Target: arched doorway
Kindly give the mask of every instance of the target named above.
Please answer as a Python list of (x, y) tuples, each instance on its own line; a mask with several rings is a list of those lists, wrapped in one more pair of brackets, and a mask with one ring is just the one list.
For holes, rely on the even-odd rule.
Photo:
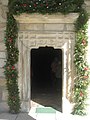
[(31, 70), (31, 99), (35, 102), (40, 104), (44, 106), (51, 107), (52, 107), (57, 110), (62, 111), (62, 50), (60, 49), (55, 49), (52, 47), (40, 47), (37, 49), (31, 49), (31, 64), (30, 68)]

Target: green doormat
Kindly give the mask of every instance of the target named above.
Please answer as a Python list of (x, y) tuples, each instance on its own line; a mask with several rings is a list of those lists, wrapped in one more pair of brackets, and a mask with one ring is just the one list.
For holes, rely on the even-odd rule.
[(56, 113), (56, 109), (55, 111), (54, 109), (50, 107), (47, 107), (43, 108), (36, 108), (36, 113)]

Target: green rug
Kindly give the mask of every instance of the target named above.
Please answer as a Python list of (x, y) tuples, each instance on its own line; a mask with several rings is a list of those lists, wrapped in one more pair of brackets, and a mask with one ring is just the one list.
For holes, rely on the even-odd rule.
[(42, 108), (36, 108), (36, 113), (56, 113), (56, 110), (50, 107), (44, 107), (46, 108), (40, 107)]

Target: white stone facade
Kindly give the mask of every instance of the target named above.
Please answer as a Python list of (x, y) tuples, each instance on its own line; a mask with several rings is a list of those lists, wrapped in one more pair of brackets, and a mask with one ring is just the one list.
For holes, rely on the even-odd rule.
[[(77, 14), (61, 15), (63, 14), (49, 16), (47, 15), (34, 15), (36, 14), (29, 15), (23, 14), (18, 17), (15, 16), (15, 19), (17, 19), (17, 21), (19, 28), (18, 39), (17, 43), (19, 50), (19, 60), (18, 64), (19, 78), (19, 84), (20, 96), (22, 103), (22, 110), (27, 111), (30, 109), (30, 103), (31, 105), (30, 96), (30, 72), (30, 68), (27, 66), (30, 66), (30, 52), (32, 48), (37, 48), (41, 46), (45, 47), (46, 46), (50, 46), (56, 48), (62, 49), (63, 57), (63, 66), (62, 70), (63, 80), (63, 93), (62, 100), (63, 98), (63, 103), (65, 103), (67, 98), (70, 101), (72, 97), (72, 93), (74, 77), (74, 72), (73, 55), (75, 42), (75, 38), (74, 23), (76, 19), (78, 16)], [(8, 0), (0, 0), (0, 102), (6, 101), (7, 99), (7, 92), (5, 83), (6, 83), (5, 77), (3, 73), (4, 71), (3, 67), (5, 63), (4, 61), (6, 60), (6, 54), (4, 42), (4, 38), (6, 26), (6, 13), (8, 10), (7, 8)], [(89, 14), (90, 12), (90, 2), (89, 0), (85, 0), (85, 4), (84, 6), (88, 12)], [(63, 111), (67, 110), (65, 104), (63, 104)], [(87, 55), (90, 56), (90, 54)]]

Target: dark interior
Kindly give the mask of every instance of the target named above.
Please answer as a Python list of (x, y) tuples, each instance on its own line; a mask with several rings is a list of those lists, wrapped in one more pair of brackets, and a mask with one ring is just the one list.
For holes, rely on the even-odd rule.
[[(58, 70), (60, 73), (60, 74), (59, 78), (56, 78), (53, 72), (54, 70), (55, 72), (56, 67), (52, 67), (55, 60), (56, 59), (58, 59), (58, 62), (57, 61), (56, 64), (57, 66), (57, 63), (60, 63), (59, 68), (62, 70), (62, 51), (61, 49), (55, 49), (52, 47), (41, 47), (37, 49), (32, 49), (31, 52), (31, 67), (30, 65), (31, 73), (31, 96), (32, 100), (36, 101), (34, 102), (39, 102), (39, 103), (44, 105), (45, 106), (51, 106), (55, 108), (59, 110), (59, 107), (57, 108), (54, 106), (58, 106), (58, 102), (60, 107), (62, 101), (61, 99), (62, 97), (62, 71), (60, 71)], [(45, 102), (46, 100), (46, 104)], [(60, 104), (59, 102), (60, 100)], [(60, 109), (61, 111), (61, 108)]]

